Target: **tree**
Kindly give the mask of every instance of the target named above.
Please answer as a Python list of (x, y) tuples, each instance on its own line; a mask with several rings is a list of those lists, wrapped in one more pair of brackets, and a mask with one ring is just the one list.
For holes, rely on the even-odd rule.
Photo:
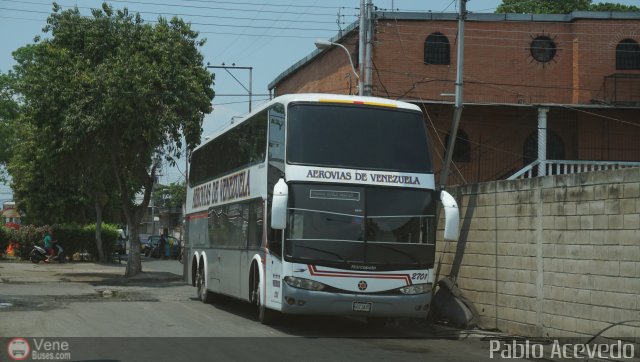
[[(59, 71), (68, 68), (68, 64), (74, 61), (73, 56), (58, 56), (57, 62), (42, 62), (47, 56), (47, 43), (24, 46), (13, 53), (17, 62), (15, 86), (22, 96), (23, 104), (18, 121), (14, 122), (16, 138), (20, 141), (14, 146), (9, 170), (12, 176), (12, 184), (20, 209), (26, 212), (29, 222), (39, 224), (50, 224), (70, 222), (86, 223), (92, 220), (91, 209), (95, 209), (96, 233), (96, 248), (99, 260), (105, 261), (101, 237), (102, 216), (105, 204), (114, 196), (115, 187), (107, 190), (105, 177), (107, 161), (105, 157), (100, 160), (93, 156), (94, 152), (87, 152), (77, 145), (61, 144), (65, 131), (58, 126), (64, 124), (65, 117), (71, 117), (71, 112), (63, 111), (73, 107), (75, 101), (82, 96), (73, 83), (73, 77), (59, 78)], [(58, 89), (64, 91), (47, 91), (49, 79), (58, 79)], [(83, 140), (85, 150), (91, 149), (91, 140)]]
[[(158, 166), (163, 158), (172, 163), (180, 157), (183, 136), (190, 151), (199, 143), (204, 114), (211, 112), (211, 102), (214, 96), (212, 75), (207, 71), (198, 48), (205, 44), (186, 22), (174, 17), (170, 21), (160, 17), (155, 25), (145, 24), (139, 15), (130, 15), (126, 9), (116, 10), (104, 3), (101, 9), (93, 9), (91, 17), (82, 17), (78, 9), (62, 11), (55, 3), (44, 30), (50, 34), (49, 38), (35, 45), (33, 57), (29, 61), (18, 62), (17, 71), (21, 76), (24, 95), (28, 106), (27, 118), (36, 131), (43, 131), (50, 139), (49, 151), (67, 162), (74, 155), (82, 160), (80, 168), (85, 170), (91, 182), (86, 188), (108, 192), (107, 186), (116, 185), (123, 213), (131, 234), (131, 255), (127, 263), (126, 276), (133, 276), (141, 271), (140, 246), (138, 238), (138, 226), (147, 210)], [(136, 202), (136, 194), (142, 195), (142, 202)]]
[(564, 0), (560, 1), (556, 0), (503, 0), (500, 6), (496, 9), (496, 13), (513, 13), (548, 14), (567, 14), (573, 11), (640, 11), (638, 7), (619, 4), (605, 3), (592, 4), (592, 0)]
[(606, 2), (607, 3), (602, 3), (594, 4), (590, 7), (589, 11), (608, 11), (623, 12), (640, 11), (640, 7), (631, 5), (627, 5), (614, 3), (610, 3)]
[(183, 181), (182, 183), (171, 183), (168, 185), (158, 185), (154, 191), (155, 196), (158, 201), (155, 205), (161, 208), (181, 208), (185, 202), (186, 198), (186, 185)]
[[(13, 86), (13, 79), (11, 74), (4, 74), (0, 73), (0, 166), (6, 167), (11, 156), (11, 150), (13, 149), (15, 137), (14, 130), (14, 122), (18, 115), (19, 108), (16, 99), (16, 95)], [(0, 181), (6, 181), (5, 173), (3, 169), (0, 173)]]

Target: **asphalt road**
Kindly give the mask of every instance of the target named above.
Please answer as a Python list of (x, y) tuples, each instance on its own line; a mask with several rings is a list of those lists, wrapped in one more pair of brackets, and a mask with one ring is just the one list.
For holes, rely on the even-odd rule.
[(144, 260), (142, 275), (123, 279), (124, 265), (101, 265), (89, 263), (58, 264), (0, 263), (0, 361), (4, 360), (7, 349), (3, 347), (14, 337), (25, 337), (34, 350), (41, 336), (48, 341), (68, 341), (70, 355), (56, 355), (74, 360), (129, 360), (133, 361), (206, 360), (349, 361), (411, 361), (415, 360), (448, 361), (475, 361), (490, 360), (489, 341), (480, 334), (469, 335), (467, 332), (407, 322), (389, 324), (386, 328), (372, 329), (360, 320), (341, 318), (284, 316), (276, 326), (265, 326), (258, 321), (255, 309), (248, 304), (225, 298), (213, 304), (204, 304), (197, 299), (195, 289), (181, 280), (182, 265), (174, 260)]

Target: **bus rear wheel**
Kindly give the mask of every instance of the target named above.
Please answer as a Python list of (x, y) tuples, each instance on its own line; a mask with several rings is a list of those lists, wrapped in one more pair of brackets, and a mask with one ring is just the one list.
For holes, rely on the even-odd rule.
[(206, 289), (206, 285), (205, 278), (204, 268), (199, 268), (197, 274), (196, 280), (196, 284), (198, 295), (200, 299), (203, 303), (209, 303), (213, 302), (213, 294)]

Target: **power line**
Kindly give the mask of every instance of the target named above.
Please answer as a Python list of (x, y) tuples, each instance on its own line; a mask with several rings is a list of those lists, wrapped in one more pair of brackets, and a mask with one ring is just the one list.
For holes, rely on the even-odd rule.
[[(335, 24), (335, 21), (325, 21), (307, 20), (285, 19), (261, 18), (235, 17), (233, 16), (222, 16), (199, 14), (173, 13), (138, 10), (129, 9), (130, 13), (150, 14), (157, 15), (166, 15), (179, 16), (220, 19), (239, 20), (262, 21), (273, 21), (284, 22), (303, 23), (326, 24)], [(0, 0), (2, 1), (22, 4), (45, 5), (49, 5), (49, 3), (15, 0)], [(95, 8), (87, 7), (80, 7), (76, 5), (57, 4), (63, 8), (67, 8), (72, 9), (74, 8), (91, 10)]]
[[(572, 23), (562, 22), (537, 22), (523, 21), (519, 23), (531, 23), (542, 28), (546, 25), (550, 24), (571, 25), (576, 27), (586, 25), (610, 26), (614, 30), (619, 30), (620, 22), (606, 24), (605, 21), (616, 21), (609, 19), (604, 19), (597, 22), (586, 21), (581, 19), (579, 22)], [(504, 29), (479, 27), (475, 29), (475, 25), (481, 26), (483, 23), (470, 21), (468, 24), (465, 24), (465, 29), (474, 32), (493, 32), (500, 33), (523, 34), (529, 35), (534, 31), (530, 30), (510, 30)], [(386, 21), (393, 26), (400, 28), (425, 28), (425, 24), (432, 25), (426, 20), (421, 22), (417, 21), (411, 21), (412, 24), (398, 24), (396, 18), (396, 23), (391, 22), (392, 19), (384, 19), (378, 21)], [(553, 32), (553, 35), (586, 35), (590, 36), (594, 35), (605, 36), (617, 36), (621, 34), (617, 31), (610, 33), (603, 33), (597, 32), (593, 33), (575, 32)], [(441, 26), (439, 23), (436, 29), (441, 30), (450, 30), (453, 32), (457, 31), (456, 27)], [(403, 33), (406, 34), (413, 34), (411, 33)], [(467, 36), (465, 33), (465, 39)], [(403, 19), (398, 20), (403, 21)], [(511, 23), (516, 23), (515, 21)]]
[[(261, 34), (225, 32), (209, 31), (205, 31), (195, 30), (200, 34), (225, 35), (230, 35), (252, 37), (265, 38), (263, 37), (278, 38), (301, 39), (317, 39), (322, 37), (322, 35), (311, 36), (295, 35), (273, 35), (261, 33)], [(43, 22), (45, 19), (36, 19), (30, 18), (14, 17), (0, 16), (0, 19), (17, 20), (26, 21)], [(157, 21), (145, 20), (150, 23), (157, 23)]]
[[(521, 42), (529, 40), (533, 40), (533, 38), (528, 39), (518, 38), (496, 37), (465, 35), (465, 39), (476, 39), (484, 41), (489, 40), (494, 40), (516, 42)], [(475, 46), (492, 47), (515, 48), (530, 48), (530, 43), (528, 42), (522, 45), (500, 45), (484, 42), (477, 43), (471, 43), (467, 45)], [(604, 42), (592, 41), (588, 41), (588, 43), (579, 43), (577, 44), (590, 45), (618, 45), (617, 39)], [(571, 39), (564, 40), (556, 38), (551, 40), (557, 44), (561, 44), (565, 43), (569, 45), (574, 44), (575, 40)], [(430, 34), (419, 34), (415, 33), (399, 32), (400, 35), (416, 35), (425, 37)], [(556, 50), (565, 50), (569, 48), (556, 47)], [(378, 40), (377, 43), (382, 43), (386, 40)], [(608, 35), (598, 35), (598, 37), (605, 37)], [(604, 49), (602, 50), (609, 51), (608, 49)], [(383, 32), (378, 34), (384, 34)]]
[[(250, 102), (248, 101), (233, 101), (235, 102), (217, 103), (212, 104), (212, 106), (228, 105), (235, 104), (242, 104)], [(266, 101), (270, 98), (266, 98), (262, 99), (256, 99), (252, 101), (254, 102)], [(246, 96), (248, 95), (243, 95)]]
[[(268, 5), (266, 4), (246, 2), (231, 2), (227, 1), (207, 0), (180, 0), (184, 2), (207, 3), (227, 4), (238, 5), (246, 5), (253, 6)], [(268, 4), (269, 6), (278, 7), (308, 8), (332, 9), (336, 8), (333, 6), (309, 5), (296, 5), (274, 4)], [(346, 7), (339, 7), (342, 9), (346, 9)]]
[[(258, 26), (247, 25), (229, 24), (218, 24), (206, 23), (190, 22), (191, 25), (209, 26), (220, 27), (240, 28), (257, 29), (273, 29), (286, 30), (309, 31), (332, 31), (333, 29), (307, 28), (288, 27)], [(48, 14), (50, 13), (46, 12), (31, 10), (16, 9), (0, 7), (0, 10), (4, 10), (24, 12), (33, 13)], [(88, 16), (82, 16), (88, 18)]]
[[(251, 12), (255, 12), (255, 9), (248, 9), (228, 8), (222, 7), (200, 6), (179, 4), (170, 4), (164, 3), (148, 2), (129, 0), (110, 0), (111, 2), (126, 3), (147, 5), (162, 6), (172, 7), (187, 8), (201, 9), (220, 10), (228, 11)], [(303, 15), (326, 16), (330, 16), (334, 18), (335, 14), (321, 13), (312, 13), (312, 14), (296, 12), (285, 11), (265, 10), (260, 11), (265, 13), (282, 14)]]
[[(395, 19), (395, 23), (396, 27), (395, 35), (397, 36), (397, 41), (400, 45), (401, 53), (406, 61), (415, 60), (415, 57), (410, 57), (404, 46), (404, 41), (402, 35), (398, 29), (398, 19)], [(511, 152), (507, 150), (502, 149), (484, 145), (481, 146), (485, 147), (490, 148), (496, 151), (521, 157), (522, 155)], [(633, 123), (608, 116), (604, 116), (603, 118), (619, 122), (626, 124), (630, 124), (636, 126), (640, 126), (640, 124)], [(417, 83), (421, 82), (430, 81), (435, 81), (426, 77), (423, 77), (416, 82), (415, 81), (412, 87), (405, 94), (411, 92), (415, 87)], [(566, 108), (574, 109), (588, 113), (594, 116), (603, 116), (596, 113), (580, 110), (574, 107), (567, 106)], [(407, 72), (406, 75), (411, 78), (415, 79), (417, 77), (415, 75)], [(423, 97), (417, 97), (424, 103), (425, 103)], [(410, 63), (409, 62), (405, 68), (410, 69)], [(432, 125), (435, 131), (436, 130), (435, 125), (432, 121)], [(439, 81), (451, 81), (447, 79), (443, 79)], [(513, 92), (511, 89), (505, 89), (509, 92)], [(471, 143), (482, 144), (466, 140)], [(493, 86), (499, 89), (503, 87)], [(514, 93), (521, 94), (523, 93), (515, 92)], [(467, 74), (466, 78), (470, 78)], [(388, 22), (391, 23), (393, 27), (393, 22)], [(436, 135), (439, 137), (436, 131)], [(440, 140), (440, 141), (442, 145), (442, 141)]]

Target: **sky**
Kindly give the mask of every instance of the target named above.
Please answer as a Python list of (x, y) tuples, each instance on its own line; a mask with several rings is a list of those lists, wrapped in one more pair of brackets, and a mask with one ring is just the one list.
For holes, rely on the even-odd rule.
[[(191, 23), (193, 29), (200, 32), (200, 36), (207, 39), (205, 46), (200, 49), (206, 62), (213, 66), (230, 65), (253, 68), (251, 81), (254, 107), (268, 99), (267, 85), (282, 72), (315, 49), (314, 39), (329, 39), (358, 19), (359, 0), (115, 0), (106, 2), (118, 10), (125, 7), (132, 13), (139, 12), (146, 22), (155, 22), (159, 16), (167, 17), (178, 16)], [(32, 42), (35, 35), (46, 36), (41, 30), (52, 7), (51, 0), (0, 0), (0, 72), (7, 72), (15, 63), (12, 56), (14, 50)], [(213, 112), (204, 118), (202, 139), (229, 123), (233, 117), (247, 114), (249, 107), (247, 88), (250, 82), (248, 70), (229, 70), (230, 74), (223, 69), (210, 69), (217, 75), (214, 87), (216, 95), (213, 101)], [(456, 0), (373, 0), (374, 5), (380, 9), (406, 11), (458, 12)], [(165, 184), (184, 180), (185, 161), (181, 159), (176, 167), (164, 167), (159, 182)], [(94, 0), (57, 0), (63, 9), (78, 7), (82, 14), (88, 15), (91, 8), (99, 8), (102, 1)], [(466, 8), (471, 12), (494, 12), (501, 0), (469, 0)], [(7, 199), (8, 187), (0, 185), (0, 199)], [(615, 2), (631, 5), (639, 5), (640, 0), (624, 0)]]

